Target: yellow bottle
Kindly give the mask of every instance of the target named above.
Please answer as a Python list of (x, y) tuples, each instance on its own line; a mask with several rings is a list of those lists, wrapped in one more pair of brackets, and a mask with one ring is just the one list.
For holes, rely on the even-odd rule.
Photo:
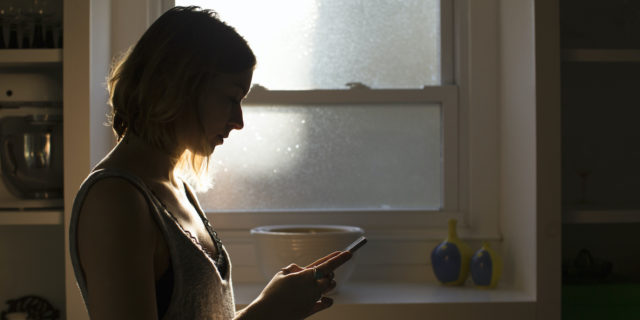
[(435, 276), (443, 285), (463, 285), (469, 273), (469, 268), (472, 252), (468, 245), (458, 238), (456, 230), (457, 219), (450, 219), (448, 223), (448, 237), (442, 242), (434, 248), (431, 254), (431, 262)]
[(472, 258), (470, 267), (472, 279), (477, 287), (482, 288), (495, 288), (500, 278), (502, 270), (502, 261), (500, 256), (491, 248), (487, 242), (484, 242), (482, 247), (477, 251)]

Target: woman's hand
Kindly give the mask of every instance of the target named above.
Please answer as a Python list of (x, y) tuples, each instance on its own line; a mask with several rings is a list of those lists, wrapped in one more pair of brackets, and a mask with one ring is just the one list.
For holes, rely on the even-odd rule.
[(303, 268), (294, 264), (289, 265), (278, 272), (266, 286), (256, 301), (242, 312), (247, 318), (253, 318), (268, 319), (299, 320), (332, 306), (333, 299), (321, 296), (336, 287), (336, 283), (333, 279), (333, 271), (351, 258), (351, 253), (338, 251), (324, 257)]

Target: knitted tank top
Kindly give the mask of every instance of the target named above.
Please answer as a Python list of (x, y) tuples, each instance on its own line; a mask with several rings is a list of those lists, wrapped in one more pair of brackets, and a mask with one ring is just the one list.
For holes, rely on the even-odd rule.
[[(158, 307), (164, 311), (163, 320), (181, 319), (195, 319), (227, 320), (235, 318), (235, 308), (231, 277), (231, 265), (226, 251), (220, 242), (215, 232), (194, 198), (189, 197), (200, 216), (210, 235), (218, 246), (221, 258), (214, 262), (197, 240), (181, 227), (178, 222), (144, 183), (140, 178), (126, 172), (112, 169), (100, 169), (91, 173), (82, 184), (76, 196), (72, 210), (69, 235), (71, 261), (73, 266), (77, 282), (82, 294), (86, 306), (88, 307), (88, 296), (86, 280), (79, 261), (77, 239), (78, 215), (84, 200), (90, 188), (96, 181), (108, 177), (116, 177), (124, 179), (133, 185), (143, 194), (146, 199), (152, 215), (163, 235), (169, 249), (173, 279), (173, 288), (168, 306)], [(216, 266), (216, 262), (224, 264)], [(222, 275), (219, 269), (223, 271)]]

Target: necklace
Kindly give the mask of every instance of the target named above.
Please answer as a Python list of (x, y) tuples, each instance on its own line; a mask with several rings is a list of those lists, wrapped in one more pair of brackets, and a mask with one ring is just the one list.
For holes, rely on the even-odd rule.
[[(227, 264), (226, 257), (223, 253), (223, 247), (222, 242), (217, 233), (213, 228), (207, 218), (200, 213), (199, 209), (194, 207), (198, 213), (209, 234), (213, 240), (217, 250), (217, 255), (215, 255), (206, 248), (202, 244), (189, 230), (184, 229), (175, 216), (171, 213), (163, 202), (152, 189), (150, 189), (152, 194), (156, 200), (161, 206), (166, 214), (172, 219), (185, 236), (187, 236), (216, 266), (223, 277), (226, 273), (226, 266)], [(191, 204), (192, 202), (188, 194), (188, 196)]]

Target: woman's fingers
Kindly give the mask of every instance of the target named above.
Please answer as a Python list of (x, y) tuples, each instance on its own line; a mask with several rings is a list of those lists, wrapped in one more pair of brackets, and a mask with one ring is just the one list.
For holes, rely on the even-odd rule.
[(322, 278), (324, 279), (317, 280), (317, 284), (320, 289), (322, 294), (326, 294), (327, 293), (336, 287), (336, 281), (331, 278)]
[(352, 256), (351, 252), (343, 251), (338, 254), (333, 256), (325, 261), (316, 266), (319, 272), (325, 275), (329, 274), (331, 272), (340, 266), (348, 261)]
[(326, 261), (340, 254), (342, 252), (340, 251), (336, 251), (326, 256), (321, 258), (306, 266), (306, 268), (311, 268), (325, 262)]
[(295, 264), (291, 264), (281, 269), (282, 274), (286, 275), (292, 273), (299, 272), (304, 270), (306, 269), (302, 268)]
[(295, 264), (291, 264), (286, 267), (281, 269), (281, 272), (286, 275), (291, 273), (300, 272), (306, 270), (313, 269), (315, 266), (322, 274), (327, 275), (335, 269), (350, 259), (352, 255), (350, 252), (342, 251), (337, 251), (328, 255), (317, 260), (303, 268)]
[(333, 304), (333, 299), (332, 299), (328, 297), (322, 297), (321, 299), (316, 302), (312, 308), (310, 314), (309, 312), (309, 316), (313, 314), (328, 308)]

